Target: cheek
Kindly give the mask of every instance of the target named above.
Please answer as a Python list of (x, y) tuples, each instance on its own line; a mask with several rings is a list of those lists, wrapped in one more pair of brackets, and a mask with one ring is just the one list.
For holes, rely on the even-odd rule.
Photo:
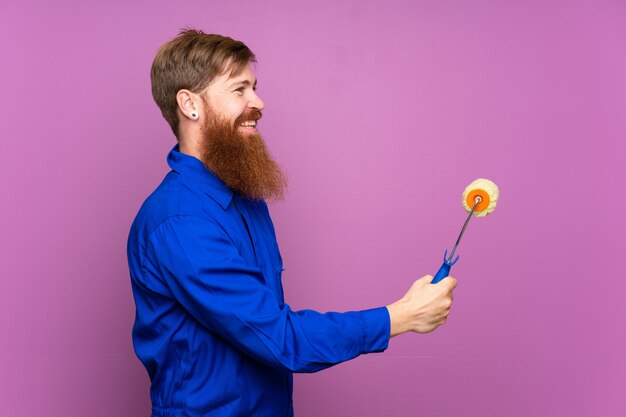
[(238, 104), (232, 103), (229, 107), (227, 111), (228, 113), (228, 118), (233, 122), (240, 116), (245, 112), (246, 108), (245, 104)]

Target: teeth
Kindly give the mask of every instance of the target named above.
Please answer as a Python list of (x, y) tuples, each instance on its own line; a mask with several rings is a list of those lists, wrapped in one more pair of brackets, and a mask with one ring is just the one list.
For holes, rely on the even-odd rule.
[(248, 127), (255, 127), (256, 125), (256, 121), (246, 121), (242, 123), (241, 122), (241, 126)]

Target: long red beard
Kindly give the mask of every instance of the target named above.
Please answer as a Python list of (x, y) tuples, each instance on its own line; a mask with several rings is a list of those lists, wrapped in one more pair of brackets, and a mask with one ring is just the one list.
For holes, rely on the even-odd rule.
[(238, 118), (233, 125), (224, 118), (213, 112), (206, 105), (205, 123), (202, 130), (202, 161), (204, 165), (225, 183), (232, 190), (251, 200), (281, 200), (284, 196), (287, 184), (286, 178), (280, 167), (272, 158), (260, 134), (256, 133), (243, 134), (236, 129), (243, 120), (259, 120), (262, 113), (256, 109), (246, 113)]

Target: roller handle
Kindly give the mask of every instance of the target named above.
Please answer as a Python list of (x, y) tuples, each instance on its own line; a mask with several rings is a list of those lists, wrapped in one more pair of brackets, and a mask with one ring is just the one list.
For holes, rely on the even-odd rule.
[(447, 258), (447, 251), (446, 249), (443, 260), (443, 263), (435, 275), (430, 284), (435, 284), (439, 282), (449, 275), (451, 267), (458, 261), (459, 257), (458, 255), (451, 263)]

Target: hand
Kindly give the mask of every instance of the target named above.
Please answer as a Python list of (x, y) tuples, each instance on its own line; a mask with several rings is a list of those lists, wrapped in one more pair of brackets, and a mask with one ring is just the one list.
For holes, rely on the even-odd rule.
[(391, 337), (410, 331), (421, 333), (431, 332), (447, 321), (453, 297), (452, 292), (458, 282), (452, 277), (447, 277), (436, 284), (431, 284), (433, 276), (427, 275), (415, 281), (403, 298), (388, 306), (391, 322)]

